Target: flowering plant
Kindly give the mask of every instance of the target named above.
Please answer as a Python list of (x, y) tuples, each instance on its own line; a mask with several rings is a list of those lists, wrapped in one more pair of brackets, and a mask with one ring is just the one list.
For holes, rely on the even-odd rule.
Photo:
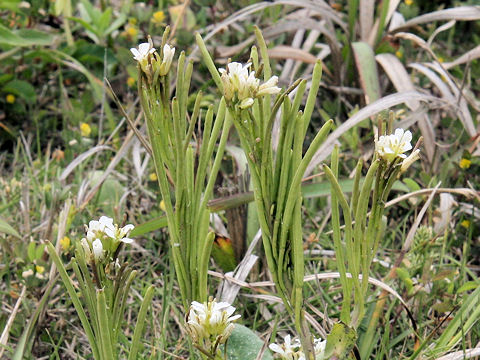
[(98, 220), (91, 220), (86, 228), (86, 238), (81, 238), (81, 244), (85, 253), (85, 254), (90, 262), (93, 255), (94, 261), (101, 262), (105, 259), (108, 261), (115, 261), (117, 250), (122, 243), (127, 244), (131, 244), (134, 240), (127, 237), (128, 235), (134, 227), (131, 223), (121, 228), (113, 224), (113, 219), (103, 216)]
[[(119, 348), (118, 339), (121, 333), (124, 320), (123, 315), (130, 287), (137, 274), (127, 263), (122, 263), (118, 257), (122, 244), (130, 244), (134, 240), (127, 237), (134, 226), (130, 224), (120, 227), (109, 217), (103, 216), (98, 220), (92, 220), (86, 227), (86, 237), (75, 243), (75, 257), (70, 260), (81, 295), (80, 298), (74, 287), (73, 282), (55, 249), (51, 243), (47, 243), (47, 248), (59, 272), (63, 282), (71, 298), (86, 334), (95, 360), (108, 360), (118, 358)], [(129, 359), (135, 359), (139, 348), (140, 337), (149, 305), (153, 296), (153, 285), (147, 289), (138, 317), (133, 340), (130, 348)]]
[[(301, 181), (309, 162), (326, 137), (333, 123), (330, 119), (319, 131), (305, 154), (303, 154), (303, 143), (313, 110), (320, 82), (321, 72), (320, 61), (315, 66), (312, 81), (304, 111), (299, 110), (306, 88), (306, 80), (298, 80), (284, 92), (277, 86), (278, 80), (276, 76), (272, 76), (266, 45), (258, 27), (256, 34), (263, 62), (261, 66), (256, 46), (252, 48), (249, 61), (246, 65), (231, 63), (224, 69), (217, 70), (200, 36), (197, 34), (197, 42), (210, 72), (226, 102), (228, 119), (231, 119), (236, 129), (249, 166), (255, 201), (268, 266), (276, 286), (276, 290), (289, 314), (294, 320), (304, 351), (310, 360), (314, 354), (308, 325), (305, 321), (303, 305), (303, 290), (304, 264), (301, 217), (302, 209)], [(275, 152), (272, 137), (272, 129), (278, 114), (280, 119), (280, 128), (278, 146)], [(263, 69), (264, 84), (256, 76), (260, 68)], [(292, 101), (287, 97), (295, 88), (297, 91)], [(279, 94), (272, 103), (271, 95)]]
[[(368, 292), (368, 280), (372, 263), (384, 231), (384, 224), (382, 220), (387, 200), (391, 189), (398, 176), (408, 168), (413, 162), (419, 158), (418, 144), (412, 153), (407, 157), (406, 152), (412, 149), (411, 141), (412, 137), (412, 132), (397, 128), (393, 134), (380, 136), (375, 142), (375, 156), (361, 185), (360, 181), (363, 162), (358, 162), (355, 175), (353, 191), (349, 204), (337, 181), (338, 171), (338, 146), (332, 151), (331, 168), (324, 165), (325, 172), (331, 184), (332, 194), (332, 210), (333, 236), (343, 294), (343, 300), (341, 320), (346, 324), (354, 329), (358, 327), (365, 314), (365, 302)], [(345, 226), (343, 237), (340, 228), (340, 218), (339, 205), (342, 209)], [(352, 291), (354, 296), (353, 312), (351, 314)], [(383, 128), (383, 121), (379, 119), (379, 128)], [(390, 124), (394, 121), (391, 116)], [(367, 211), (370, 203), (371, 209)]]
[(280, 92), (281, 88), (277, 87), (278, 80), (278, 76), (273, 76), (268, 80), (264, 84), (260, 85), (260, 80), (255, 75), (255, 71), (248, 71), (252, 64), (248, 62), (245, 66), (237, 62), (232, 62), (227, 65), (227, 70), (221, 68), (219, 69), (223, 86), (225, 99), (229, 105), (235, 104), (241, 109), (245, 109), (251, 107), (254, 102), (254, 98), (259, 98), (267, 94), (276, 94)]
[[(213, 105), (209, 107), (203, 120), (200, 109), (203, 94), (198, 92), (192, 113), (188, 113), (188, 96), (193, 67), (192, 62), (185, 64), (185, 52), (179, 55), (174, 96), (171, 100), (169, 75), (175, 49), (166, 43), (169, 31), (168, 26), (164, 32), (160, 55), (155, 49), (150, 39), (147, 47), (146, 43), (139, 45), (138, 49), (131, 49), (139, 68), (139, 95), (147, 126), (149, 140), (160, 190), (165, 208), (169, 231), (172, 256), (184, 306), (187, 308), (191, 301), (207, 301), (207, 277), (208, 263), (215, 233), (209, 231), (210, 214), (207, 208), (207, 203), (211, 198), (231, 123), (225, 120), (225, 100), (221, 101), (215, 117)], [(202, 121), (202, 134), (194, 142), (196, 124)], [(211, 161), (219, 136), (220, 139), (214, 161)]]
[[(270, 344), (269, 347), (276, 355), (277, 358), (284, 360), (306, 360), (306, 357), (304, 353), (299, 339), (292, 340), (290, 335), (286, 335), (284, 339), (284, 343), (279, 345), (275, 343)], [(314, 339), (313, 341), (315, 356), (315, 360), (323, 360), (326, 346), (326, 341), (321, 339)]]
[(187, 330), (188, 330), (196, 347), (203, 353), (206, 353), (213, 357), (219, 355), (219, 345), (226, 343), (234, 328), (234, 321), (240, 318), (242, 315), (233, 315), (235, 308), (226, 302), (217, 302), (216, 299), (211, 299), (207, 302), (201, 303), (193, 301), (186, 319)]

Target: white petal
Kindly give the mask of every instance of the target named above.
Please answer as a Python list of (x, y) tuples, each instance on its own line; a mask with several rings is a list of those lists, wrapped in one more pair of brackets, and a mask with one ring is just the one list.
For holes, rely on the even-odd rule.
[(103, 257), (103, 245), (100, 239), (96, 239), (92, 244), (93, 253), (96, 260), (101, 260)]
[(140, 44), (139, 45), (139, 51), (142, 56), (147, 56), (151, 48), (149, 43), (142, 43)]
[(122, 233), (128, 234), (129, 232), (133, 230), (135, 226), (132, 224), (128, 224), (126, 225), (121, 229)]
[(101, 216), (98, 222), (104, 226), (113, 227), (113, 219), (106, 216)]
[(274, 352), (281, 354), (285, 354), (284, 350), (277, 344), (273, 343), (269, 345), (270, 350), (272, 350)]
[(105, 228), (104, 231), (107, 236), (113, 239), (115, 239), (116, 238), (114, 229), (109, 228)]
[(141, 55), (139, 51), (135, 48), (131, 48), (130, 50), (134, 56), (134, 60), (135, 58), (136, 60), (141, 58)]

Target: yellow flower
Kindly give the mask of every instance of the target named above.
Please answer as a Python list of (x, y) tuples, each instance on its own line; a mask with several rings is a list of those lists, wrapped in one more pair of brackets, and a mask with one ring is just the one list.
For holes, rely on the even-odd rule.
[(66, 251), (70, 248), (71, 241), (70, 240), (68, 236), (64, 236), (61, 240), (60, 238), (60, 244), (63, 250)]
[(135, 27), (131, 26), (127, 26), (126, 31), (127, 35), (131, 37), (131, 38), (135, 38), (137, 36), (138, 32), (138, 31)]
[(133, 87), (135, 83), (135, 79), (132, 77), (128, 77), (127, 80), (127, 84), (129, 87)]
[(166, 210), (165, 203), (163, 199), (162, 199), (159, 206), (160, 206), (160, 209), (165, 212)]
[(35, 267), (37, 273), (42, 274), (45, 270), (45, 268), (43, 266), (37, 265)]
[(156, 24), (162, 24), (165, 19), (165, 15), (163, 11), (158, 11), (153, 13), (152, 19), (151, 21)]
[(156, 173), (154, 172), (149, 175), (149, 180), (152, 181), (157, 181), (158, 178), (157, 177)]
[(6, 102), (10, 104), (13, 104), (15, 102), (16, 98), (13, 94), (8, 94), (6, 97)]
[(91, 127), (86, 123), (81, 123), (80, 126), (81, 135), (84, 137), (88, 137), (91, 133)]
[(405, 0), (405, 4), (408, 6), (411, 6), (412, 5), (414, 1), (412, 0)]
[(459, 163), (460, 168), (464, 169), (468, 169), (471, 165), (471, 160), (464, 158), (462, 158)]
[(438, 61), (441, 63), (445, 62), (444, 61), (444, 58), (442, 57), (438, 57)]
[(464, 220), (459, 224), (463, 227), (467, 229), (468, 229), (470, 225), (470, 221), (468, 220)]
[(396, 57), (400, 59), (403, 57), (403, 53), (399, 50), (395, 52)]

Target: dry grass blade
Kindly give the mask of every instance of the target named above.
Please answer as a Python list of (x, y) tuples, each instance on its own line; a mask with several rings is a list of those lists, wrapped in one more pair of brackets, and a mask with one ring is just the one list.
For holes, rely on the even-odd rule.
[(449, 29), (455, 25), (456, 24), (456, 20), (452, 20), (437, 28), (432, 34), (429, 38), (427, 42), (427, 45), (430, 46), (435, 38), (438, 34)]
[[(238, 285), (239, 286), (252, 289), (266, 287), (271, 287), (275, 284), (271, 281), (254, 282), (250, 283), (236, 279), (233, 277), (226, 274), (222, 274), (214, 271), (209, 270), (208, 273), (213, 276), (227, 280)], [(369, 276), (368, 281), (369, 283), (376, 286), (389, 293), (399, 300), (405, 307), (407, 307), (406, 303), (400, 295), (395, 290), (385, 283), (379, 280)], [(321, 273), (308, 275), (304, 276), (303, 282), (308, 282), (316, 280), (323, 280), (340, 279), (340, 272), (329, 272), (327, 273)], [(266, 300), (278, 302), (283, 302), (279, 297), (268, 295), (255, 295), (256, 298), (261, 298)], [(351, 278), (351, 274), (347, 272), (347, 277)], [(363, 278), (359, 274), (359, 279)], [(259, 289), (255, 290), (259, 292)]]
[(255, 41), (255, 36), (250, 36), (248, 38), (236, 45), (230, 46), (226, 46), (220, 45), (215, 48), (216, 52), (220, 58), (226, 58), (231, 57), (238, 54), (245, 48)]
[(443, 65), (445, 69), (449, 69), (458, 65), (459, 65), (470, 62), (476, 59), (480, 58), (480, 44), (473, 49), (464, 54), (455, 60), (451, 62), (445, 63)]
[[(314, 10), (320, 13), (322, 17), (329, 19), (339, 26), (345, 31), (347, 31), (347, 25), (340, 17), (338, 13), (329, 6), (323, 2), (306, 1), (296, 0), (277, 0), (277, 1), (257, 3), (246, 7), (236, 12), (220, 23), (218, 24), (203, 37), (205, 42), (214, 36), (219, 32), (224, 30), (228, 26), (243, 19), (252, 14), (267, 8), (282, 5), (287, 5)], [(188, 58), (192, 58), (198, 50), (198, 46), (195, 46)]]
[[(375, 278), (369, 277), (368, 280), (369, 283), (376, 286), (389, 293), (399, 300), (405, 307), (408, 307), (406, 303), (400, 295), (395, 290), (385, 283)], [(330, 273), (324, 273), (308, 275), (304, 277), (304, 282), (311, 281), (316, 279), (321, 280), (332, 279), (336, 279), (340, 278), (340, 272), (332, 272)], [(350, 278), (353, 276), (348, 272), (346, 277)], [(362, 275), (359, 275), (359, 279), (362, 279)]]
[(125, 138), (123, 143), (117, 153), (101, 176), (98, 180), (94, 187), (88, 192), (83, 200), (83, 203), (79, 206), (79, 210), (82, 210), (95, 195), (98, 191), (104, 182), (121, 160), (126, 154), (128, 150), (132, 144), (132, 139), (134, 135), (134, 131), (130, 131)]
[(66, 179), (74, 169), (89, 157), (95, 154), (100, 151), (109, 150), (113, 150), (112, 148), (106, 145), (97, 145), (76, 157), (64, 170), (61, 174), (59, 178), (60, 181), (65, 181)]
[(360, 35), (360, 39), (365, 42), (367, 42), (371, 33), (373, 24), (375, 8), (375, 0), (360, 0), (359, 7), (359, 15)]
[(409, 20), (401, 26), (392, 30), (396, 32), (404, 30), (410, 27), (421, 24), (436, 21), (448, 21), (452, 20), (463, 21), (474, 21), (480, 19), (480, 6), (462, 6), (453, 8), (440, 10), (425, 14), (414, 18)]
[[(459, 116), (468, 134), (473, 137), (476, 133), (475, 126), (464, 96), (457, 84), (453, 81), (451, 76), (441, 63), (435, 54), (424, 40), (414, 34), (408, 33), (399, 33), (395, 36), (412, 41), (424, 49), (435, 59), (435, 63), (425, 63), (425, 65), (433, 69), (439, 73), (451, 89), (456, 99), (450, 105), (460, 108)], [(435, 84), (439, 87), (440, 80)]]
[(389, 109), (395, 106), (412, 100), (423, 101), (438, 101), (438, 98), (414, 91), (410, 92), (398, 93), (386, 96), (364, 107), (330, 134), (326, 140), (314, 156), (305, 173), (304, 176), (310, 175), (315, 168), (325, 159), (329, 156), (335, 142), (339, 138), (350, 129), (358, 124), (383, 110)]
[(426, 67), (425, 65), (417, 63), (413, 63), (408, 66), (426, 75), (432, 83), (437, 87), (441, 94), (443, 99), (451, 104), (455, 104), (455, 98), (449, 88), (437, 74), (431, 70)]
[(470, 359), (474, 357), (480, 356), (480, 348), (475, 348), (471, 349), (467, 349), (464, 351), (458, 351), (448, 354), (436, 359), (437, 360), (457, 360)]
[(464, 196), (468, 198), (475, 198), (480, 202), (480, 195), (474, 190), (467, 188), (431, 188), (419, 190), (406, 194), (400, 196), (392, 200), (388, 201), (385, 205), (386, 208), (394, 205), (411, 197), (415, 197), (430, 194), (435, 191), (439, 193), (443, 193), (456, 194)]
[[(391, 54), (378, 54), (376, 59), (382, 67), (387, 75), (390, 79), (398, 92), (410, 91), (414, 91), (415, 89), (409, 75), (403, 65), (397, 57)], [(432, 162), (435, 150), (435, 135), (433, 127), (426, 113), (420, 113), (420, 117), (418, 124), (423, 137), (424, 137), (424, 146), (429, 161)], [(415, 113), (420, 107), (420, 102), (416, 100), (410, 100), (405, 103)]]
[(308, 52), (301, 49), (295, 48), (290, 46), (280, 45), (268, 50), (268, 54), (271, 59), (291, 59), (302, 62), (312, 64), (316, 64), (317, 58)]
[(441, 182), (440, 181), (430, 194), (429, 197), (422, 208), (418, 214), (407, 235), (407, 237), (402, 247), (401, 253), (399, 257), (396, 261), (394, 268), (399, 266), (403, 260), (403, 256), (408, 252), (414, 239), (414, 236), (422, 220), (434, 197), (440, 186)]
[(129, 116), (127, 112), (126, 112), (107, 78), (104, 79), (108, 86), (115, 102), (122, 113), (127, 122), (130, 127), (134, 132), (139, 141), (141, 142), (145, 149), (149, 154), (151, 157), (152, 155), (152, 151), (151, 147), (148, 143), (148, 142), (145, 138), (136, 127), (136, 126)]
[(9, 334), (11, 328), (13, 324), (21, 304), (26, 294), (26, 287), (25, 284), (22, 288), (20, 295), (17, 300), (11, 313), (6, 323), (2, 333), (0, 337), (0, 360), (2, 357), (3, 353), (5, 350), (8, 342)]
[[(337, 82), (340, 80), (340, 70), (342, 67), (342, 46), (338, 40), (334, 31), (334, 30), (327, 27), (324, 21), (318, 21), (315, 19), (304, 17), (301, 19), (297, 19), (282, 21), (268, 28), (264, 32), (264, 38), (273, 38), (284, 34), (288, 31), (293, 31), (306, 30), (317, 31), (324, 36), (330, 48), (336, 76)], [(327, 67), (323, 69), (327, 73)]]
[(426, 63), (425, 65), (431, 68), (440, 74), (441, 78), (448, 84), (451, 90), (455, 97), (455, 105), (460, 108), (460, 118), (469, 136), (474, 137), (477, 133), (476, 128), (474, 124), (473, 119), (467, 104), (466, 98), (463, 93), (464, 90), (459, 88), (459, 87), (445, 68), (441, 64), (437, 62), (438, 63)]
[[(244, 282), (253, 267), (258, 260), (258, 256), (254, 255), (253, 252), (261, 238), (261, 231), (260, 229), (254, 237), (245, 254), (243, 259), (234, 271), (233, 278), (238, 281)], [(218, 291), (219, 296), (217, 296), (221, 301), (225, 301), (233, 304), (238, 293), (240, 289), (240, 285), (230, 282), (225, 278), (220, 285)]]

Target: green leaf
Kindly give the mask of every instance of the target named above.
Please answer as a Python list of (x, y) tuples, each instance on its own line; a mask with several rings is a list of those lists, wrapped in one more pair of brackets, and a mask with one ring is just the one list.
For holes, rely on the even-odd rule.
[(19, 233), (11, 226), (4, 220), (1, 217), (0, 219), (0, 233), (4, 233), (8, 235), (11, 235), (20, 239), (21, 239), (21, 237)]
[(150, 306), (154, 293), (154, 287), (155, 286), (151, 285), (146, 292), (138, 315), (137, 322), (135, 327), (134, 334), (132, 339), (130, 351), (128, 359), (130, 360), (137, 359), (137, 353), (140, 347), (141, 337), (146, 320), (147, 312)]
[(35, 88), (29, 83), (25, 81), (21, 80), (12, 80), (3, 87), (2, 89), (4, 92), (11, 93), (15, 95), (24, 99), (28, 103), (32, 104), (36, 102), (36, 97)]
[(167, 220), (166, 216), (163, 216), (156, 218), (144, 223), (137, 226), (131, 231), (130, 236), (133, 237), (142, 235), (159, 229), (167, 226)]
[(18, 6), (18, 5), (20, 2), (20, 0), (1, 0), (0, 3), (0, 9), (4, 9), (9, 10), (13, 12), (22, 12)]
[(13, 31), (1, 24), (0, 25), (0, 45), (7, 45), (24, 47), (38, 45), (50, 45), (53, 41), (53, 36), (47, 33), (36, 30), (30, 29), (24, 29), (16, 31)]
[(35, 259), (41, 259), (43, 255), (45, 246), (44, 244), (40, 244), (36, 247), (35, 252)]
[(113, 21), (110, 25), (104, 32), (104, 34), (105, 36), (110, 34), (111, 33), (116, 30), (124, 24), (127, 18), (126, 17), (124, 14), (120, 14), (117, 19)]
[(468, 291), (477, 289), (479, 286), (479, 284), (477, 282), (473, 281), (469, 281), (465, 283), (457, 290), (457, 294)]
[(68, 19), (76, 22), (82, 25), (85, 29), (92, 40), (97, 43), (99, 42), (99, 37), (100, 35), (95, 27), (94, 27), (88, 22), (83, 19), (74, 17), (69, 17)]
[[(264, 343), (253, 331), (242, 325), (236, 324), (234, 329), (227, 343), (227, 359), (232, 360), (255, 360), (258, 354), (261, 350), (264, 344)], [(269, 350), (266, 349), (262, 358), (264, 360), (274, 360)]]
[(98, 32), (100, 36), (105, 35), (104, 32), (107, 28), (110, 23), (111, 18), (112, 10), (111, 8), (107, 8), (101, 15), (95, 25), (97, 26), (98, 30)]
[(35, 251), (36, 247), (34, 242), (32, 240), (28, 245), (27, 249), (27, 253), (29, 261), (32, 262), (35, 260)]
[(376, 64), (375, 55), (371, 47), (366, 42), (353, 42), (352, 46), (355, 58), (357, 68), (360, 78), (361, 85), (365, 93), (365, 99), (367, 104), (374, 102), (380, 98), (380, 88)]
[(47, 46), (51, 44), (53, 42), (54, 38), (50, 33), (44, 32), (32, 29), (21, 29), (17, 31), (17, 35), (18, 35), (23, 39), (28, 42), (30, 46), (33, 45)]
[(421, 188), (419, 184), (412, 179), (410, 178), (404, 178), (403, 181), (403, 183), (407, 186), (410, 191), (416, 191), (421, 190)]
[(355, 330), (342, 323), (338, 323), (333, 326), (331, 333), (327, 337), (327, 341), (324, 358), (329, 359), (334, 358), (340, 360), (349, 358), (350, 351), (352, 350), (355, 344), (357, 336)]

